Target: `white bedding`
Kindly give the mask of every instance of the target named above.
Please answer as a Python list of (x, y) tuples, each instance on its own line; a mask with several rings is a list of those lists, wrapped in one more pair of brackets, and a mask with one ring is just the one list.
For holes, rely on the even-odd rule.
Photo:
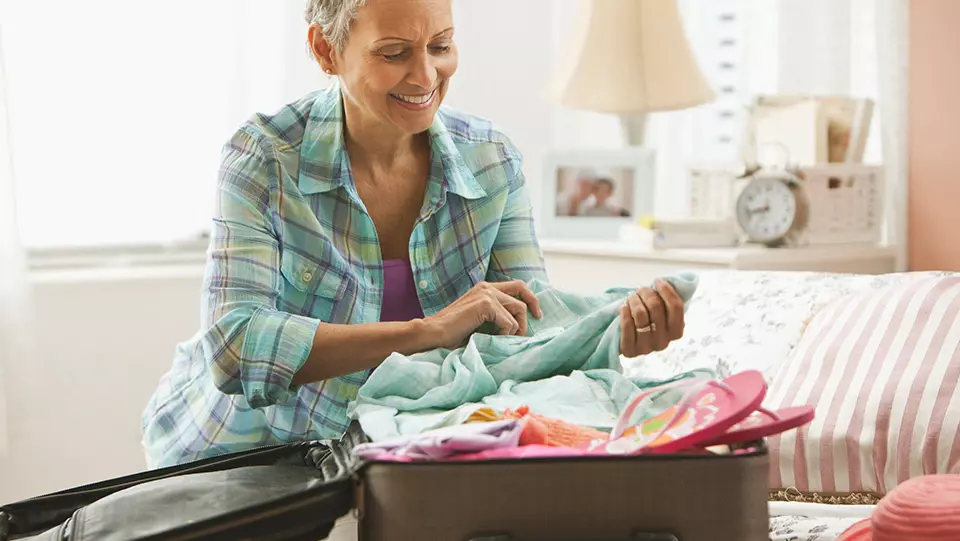
[(870, 516), (875, 506), (869, 505), (833, 505), (793, 502), (770, 502), (770, 541), (835, 541), (841, 533), (855, 523)]
[(705, 271), (700, 274), (700, 283), (686, 315), (684, 336), (664, 350), (623, 362), (626, 374), (666, 379), (688, 370), (706, 368), (717, 371), (722, 376), (750, 369), (759, 370), (770, 382), (802, 336), (808, 322), (823, 306), (847, 294), (881, 287), (924, 276), (943, 275), (938, 272), (920, 272), (907, 274), (867, 275), (852, 275), (803, 272), (731, 271)]

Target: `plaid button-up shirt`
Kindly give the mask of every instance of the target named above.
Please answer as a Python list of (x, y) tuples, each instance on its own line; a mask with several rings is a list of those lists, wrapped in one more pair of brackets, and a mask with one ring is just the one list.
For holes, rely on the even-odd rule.
[[(162, 378), (143, 415), (144, 444), (151, 467), (165, 466), (274, 443), (340, 437), (348, 423), (346, 409), (369, 374), (369, 370), (297, 388), (290, 382), (310, 354), (318, 323), (347, 324), (379, 321), (383, 289), (383, 268), (375, 227), (355, 189), (344, 141), (342, 101), (338, 86), (309, 95), (271, 116), (257, 115), (243, 126), (224, 148), (203, 291), (201, 330), (177, 348), (172, 369)], [(508, 139), (483, 120), (442, 107), (429, 131), (432, 163), (423, 207), (410, 239), (409, 255), (421, 305), (426, 316), (440, 311), (482, 280), (547, 279), (533, 226), (529, 196), (521, 169), (521, 156)]]

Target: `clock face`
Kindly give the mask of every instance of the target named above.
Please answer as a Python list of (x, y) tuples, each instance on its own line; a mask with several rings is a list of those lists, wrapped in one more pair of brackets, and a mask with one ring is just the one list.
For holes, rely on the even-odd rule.
[(741, 193), (737, 201), (737, 219), (742, 229), (752, 240), (760, 242), (771, 242), (783, 238), (790, 230), (794, 223), (797, 213), (797, 198), (787, 183), (779, 179), (759, 177), (750, 181)]

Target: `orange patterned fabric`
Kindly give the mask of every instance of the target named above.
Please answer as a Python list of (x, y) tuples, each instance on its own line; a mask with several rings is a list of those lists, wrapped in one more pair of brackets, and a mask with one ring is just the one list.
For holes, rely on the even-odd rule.
[(503, 414), (503, 419), (522, 419), (527, 422), (521, 437), (520, 445), (527, 445), (536, 444), (560, 447), (576, 447), (588, 444), (597, 439), (608, 440), (609, 434), (592, 428), (576, 425), (530, 412), (528, 406), (523, 406), (515, 410), (506, 410)]

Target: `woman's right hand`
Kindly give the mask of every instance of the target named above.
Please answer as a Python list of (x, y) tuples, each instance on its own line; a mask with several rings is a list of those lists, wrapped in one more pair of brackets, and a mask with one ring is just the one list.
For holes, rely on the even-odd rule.
[(527, 316), (528, 310), (538, 319), (543, 317), (537, 296), (520, 280), (494, 283), (481, 282), (456, 301), (435, 315), (424, 318), (429, 333), (434, 337), (435, 347), (453, 349), (464, 345), (472, 334), (485, 323), (494, 323), (500, 335), (525, 335), (527, 330)]

